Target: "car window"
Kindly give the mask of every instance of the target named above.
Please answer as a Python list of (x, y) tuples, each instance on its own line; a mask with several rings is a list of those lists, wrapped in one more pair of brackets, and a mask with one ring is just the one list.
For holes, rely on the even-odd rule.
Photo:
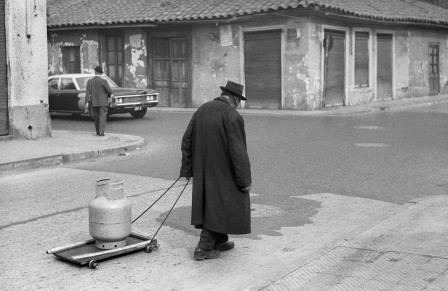
[(58, 88), (58, 83), (59, 79), (55, 78), (57, 79), (53, 79), (49, 80), (48, 84), (49, 88), (49, 89), (53, 90), (57, 90)]
[(61, 81), (60, 89), (63, 90), (76, 90), (76, 87), (72, 79), (70, 78), (62, 78)]
[[(77, 81), (79, 88), (80, 86), (80, 90), (85, 90), (87, 86), (87, 81), (93, 78), (95, 76), (91, 75), (93, 76), (80, 77), (76, 78), (76, 83)], [(102, 78), (106, 80), (111, 88), (116, 88), (118, 87), (111, 79), (106, 76), (101, 76)]]
[(88, 80), (92, 79), (94, 77), (92, 76), (89, 76), (85, 77), (80, 77), (76, 78), (76, 83), (77, 81), (79, 88), (80, 86), (80, 90), (84, 90), (86, 89)]
[(108, 82), (108, 85), (112, 88), (116, 88), (118, 87), (113, 80), (106, 76), (100, 76), (103, 78)]

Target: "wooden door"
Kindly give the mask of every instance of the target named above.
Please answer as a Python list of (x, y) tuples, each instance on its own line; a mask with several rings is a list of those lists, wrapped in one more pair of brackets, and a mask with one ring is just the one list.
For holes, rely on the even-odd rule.
[(245, 80), (245, 94), (247, 98), (245, 108), (264, 108), (279, 109), (281, 106), (281, 29), (275, 30), (245, 32), (244, 37), (245, 44), (244, 49), (244, 54), (245, 62), (244, 66)]
[(377, 100), (383, 100), (392, 99), (393, 95), (392, 87), (393, 73), (392, 40), (392, 34), (377, 34)]
[(118, 86), (122, 86), (123, 82), (123, 72), (124, 68), (123, 64), (124, 62), (124, 43), (122, 35), (108, 35), (106, 38), (106, 56), (107, 74)]
[(8, 108), (8, 93), (7, 70), (6, 47), (5, 21), (5, 1), (0, 1), (0, 135), (9, 135)]
[(430, 44), (429, 49), (429, 58), (430, 56), (429, 63), (430, 64), (429, 71), (429, 83), (430, 95), (438, 95), (440, 90), (439, 86), (440, 78), (439, 71), (440, 67), (439, 60), (439, 45), (437, 44)]
[(153, 41), (154, 46), (153, 53), (153, 81), (154, 87), (159, 93), (159, 101), (161, 106), (182, 107), (189, 107), (189, 99), (190, 86), (189, 75), (189, 55), (188, 40), (185, 38), (154, 38)]
[(324, 94), (323, 107), (328, 106), (334, 106), (345, 105), (345, 31), (339, 31), (325, 30), (325, 43), (329, 44), (323, 47), (325, 48), (324, 52), (325, 54), (324, 61)]
[(81, 73), (80, 52), (80, 46), (70, 46), (68, 47), (63, 47), (62, 50), (62, 58), (64, 71), (67, 73)]

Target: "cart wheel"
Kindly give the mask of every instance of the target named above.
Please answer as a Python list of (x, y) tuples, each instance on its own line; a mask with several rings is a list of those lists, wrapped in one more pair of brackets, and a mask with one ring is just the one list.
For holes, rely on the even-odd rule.
[(153, 251), (153, 247), (151, 246), (147, 246), (145, 250), (146, 253), (151, 253)]
[(93, 269), (97, 269), (99, 266), (97, 262), (98, 261), (92, 260), (90, 262), (89, 260), (88, 267), (88, 268)]

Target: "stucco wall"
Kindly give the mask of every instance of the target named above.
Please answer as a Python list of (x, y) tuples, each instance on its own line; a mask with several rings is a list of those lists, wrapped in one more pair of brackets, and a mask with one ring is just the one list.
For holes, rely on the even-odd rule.
[(409, 70), (410, 66), (409, 51), (410, 47), (408, 41), (408, 32), (403, 30), (394, 32), (394, 59), (395, 57), (394, 66), (394, 75), (395, 99), (401, 99), (410, 97), (409, 84), (410, 72)]
[[(393, 77), (394, 99), (399, 99), (423, 96), (429, 95), (429, 43), (438, 43), (440, 47), (440, 93), (444, 94), (448, 93), (448, 30), (441, 30), (430, 28), (419, 28), (411, 26), (387, 26), (363, 25), (355, 23), (351, 24), (335, 21), (331, 21), (318, 17), (311, 17), (309, 25), (311, 32), (317, 35), (309, 44), (308, 63), (319, 64), (320, 70), (308, 71), (312, 79), (322, 75), (323, 65), (321, 60), (322, 56), (322, 42), (324, 29), (346, 30), (346, 55), (345, 82), (347, 95), (346, 100), (346, 106), (375, 102), (375, 96), (377, 88), (376, 77), (376, 69), (377, 55), (375, 50), (377, 33), (388, 33), (393, 34)], [(370, 52), (369, 73), (369, 88), (356, 88), (354, 84), (354, 35), (356, 31), (368, 31), (370, 35), (369, 48)], [(319, 86), (323, 87), (323, 80), (318, 80)]]
[(232, 36), (233, 45), (225, 46), (221, 46), (219, 31), (219, 26), (213, 25), (202, 25), (193, 27), (192, 44), (192, 107), (197, 107), (208, 101), (212, 100), (216, 97), (220, 95), (221, 91), (219, 86), (225, 86), (228, 80), (239, 83), (242, 82), (240, 74), (240, 60), (239, 31), (238, 26), (232, 25)]
[(293, 109), (306, 110), (317, 109), (319, 102), (319, 93), (320, 69), (316, 65), (320, 64), (320, 51), (316, 41), (317, 35), (317, 31), (313, 29), (307, 17), (291, 20), (286, 18), (284, 42), (285, 50), (285, 55), (283, 75), (284, 92), (283, 101), (283, 109)]
[[(244, 84), (244, 31), (254, 29), (265, 30), (281, 28), (282, 64), (282, 86), (281, 109), (314, 110), (321, 106), (324, 82), (323, 75), (323, 51), (322, 42), (325, 29), (344, 30), (346, 34), (345, 100), (347, 105), (354, 105), (375, 102), (377, 86), (376, 81), (376, 68), (377, 56), (375, 50), (377, 33), (386, 33), (393, 34), (393, 87), (395, 99), (407, 98), (429, 94), (428, 71), (429, 65), (428, 42), (440, 43), (440, 85), (441, 93), (448, 93), (448, 30), (425, 29), (408, 26), (381, 26), (370, 24), (351, 23), (315, 16), (294, 15), (294, 11), (289, 11), (287, 15), (265, 15), (252, 17), (238, 23), (222, 23), (187, 25), (183, 26), (178, 25), (148, 28), (134, 28), (120, 29), (118, 33), (123, 33), (125, 49), (124, 86), (141, 88), (152, 87), (152, 39), (156, 37), (186, 37), (191, 40), (191, 68), (187, 68), (191, 75), (191, 107), (197, 107), (219, 95), (220, 91), (219, 86), (224, 86), (229, 79)], [(81, 46), (81, 71), (93, 73), (93, 68), (99, 63), (105, 67), (105, 35), (114, 31), (87, 30), (83, 33), (66, 31), (48, 33), (48, 74), (64, 73), (61, 60), (61, 47), (66, 46)], [(354, 35), (357, 30), (370, 32), (369, 49), (369, 87), (360, 88), (355, 87), (354, 58)], [(223, 43), (220, 33), (224, 27), (231, 28), (231, 42)]]
[(429, 67), (430, 63), (429, 48), (429, 44), (438, 44), (440, 49), (439, 51), (440, 59), (440, 89), (446, 88), (447, 78), (448, 80), (447, 68), (448, 56), (446, 44), (448, 37), (448, 30), (442, 31), (434, 29), (420, 29), (418, 30), (410, 30), (408, 33), (408, 43), (409, 73), (409, 91), (410, 95), (415, 97), (420, 96), (426, 96), (430, 94), (429, 87)]
[(8, 0), (5, 2), (6, 14), (6, 36), (7, 44), (9, 103), (9, 118), (12, 135), (32, 139), (51, 135), (51, 122), (48, 111), (47, 64), (48, 64), (47, 51), (46, 12), (46, 0), (34, 1), (24, 1)]
[(141, 29), (135, 29), (131, 30), (125, 30), (125, 78), (124, 85), (125, 87), (140, 88), (146, 88), (148, 84), (147, 79), (147, 48), (146, 43), (147, 43), (145, 30)]
[(48, 35), (48, 75), (62, 74), (67, 73), (67, 68), (63, 68), (62, 57), (62, 51), (63, 47), (80, 46), (80, 56), (81, 72), (94, 74), (94, 69), (99, 63), (98, 55), (99, 49), (99, 38), (97, 30), (87, 30), (83, 32), (71, 31), (49, 32)]

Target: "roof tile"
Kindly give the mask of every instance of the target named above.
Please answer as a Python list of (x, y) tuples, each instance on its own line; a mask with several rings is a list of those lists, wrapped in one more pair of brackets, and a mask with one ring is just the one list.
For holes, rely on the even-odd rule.
[(92, 25), (103, 25), (109, 23), (127, 23), (156, 22), (209, 19), (216, 19), (276, 10), (313, 6), (323, 9), (330, 10), (335, 13), (394, 22), (423, 22), (448, 26), (448, 10), (417, 0), (100, 0), (48, 0), (48, 27), (52, 27)]

